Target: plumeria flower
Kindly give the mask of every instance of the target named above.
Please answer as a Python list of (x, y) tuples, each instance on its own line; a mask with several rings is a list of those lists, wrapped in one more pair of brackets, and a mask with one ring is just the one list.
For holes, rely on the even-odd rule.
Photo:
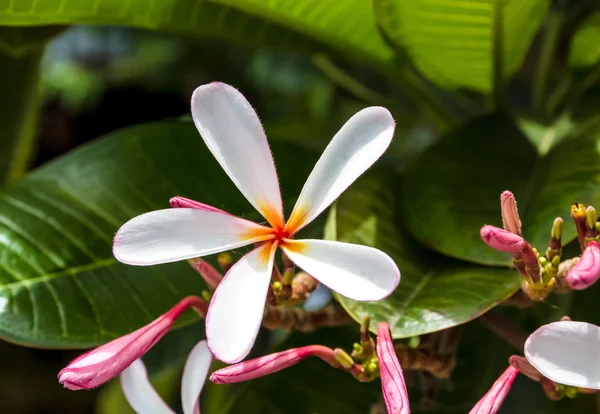
[[(122, 389), (127, 400), (136, 413), (141, 414), (176, 414), (161, 398), (149, 381), (146, 369), (141, 359), (138, 359), (129, 366), (120, 376)], [(202, 389), (212, 361), (212, 356), (204, 339), (194, 347), (187, 359), (183, 373), (181, 387), (181, 397), (183, 414), (199, 414), (199, 395)]]
[(188, 308), (192, 308), (203, 317), (207, 312), (207, 304), (200, 298), (190, 295), (182, 300), (170, 310), (153, 321), (131, 333), (118, 338), (92, 350), (75, 359), (58, 374), (59, 382), (69, 389), (73, 390), (90, 389), (95, 388), (109, 381), (118, 375), (135, 361), (141, 357), (167, 333), (180, 315)]
[(390, 113), (383, 107), (369, 107), (355, 114), (333, 138), (310, 175), (287, 222), (284, 217), (278, 180), (272, 155), (264, 132), (256, 113), (241, 93), (232, 87), (221, 83), (212, 83), (197, 88), (192, 97), (192, 113), (195, 124), (209, 149), (237, 187), (269, 224), (265, 226), (229, 214), (219, 209), (198, 203), (178, 208), (154, 211), (134, 218), (121, 227), (114, 239), (114, 255), (121, 262), (134, 265), (151, 265), (189, 259), (259, 243), (257, 247), (233, 265), (215, 291), (207, 314), (206, 327), (208, 345), (215, 357), (229, 363), (239, 362), (249, 353), (260, 327), (271, 276), (276, 249), (280, 248), (298, 266), (325, 285), (342, 295), (360, 301), (377, 301), (389, 295), (399, 283), (401, 273), (388, 255), (371, 247), (326, 240), (294, 240), (293, 236), (318, 216), (351, 184), (382, 155), (392, 140), (395, 123)]
[[(312, 345), (303, 347), (292, 349), (250, 360), (215, 371), (210, 378), (216, 384), (229, 384), (241, 382), (257, 378), (274, 373), (294, 365), (306, 358), (313, 356), (321, 359), (334, 367), (347, 371), (361, 381), (368, 381), (376, 377), (364, 371), (363, 367), (351, 360), (347, 361), (348, 356), (339, 349), (334, 350), (320, 345)], [(410, 409), (408, 395), (401, 367), (394, 349), (389, 327), (387, 323), (381, 322), (378, 327), (377, 344), (376, 348), (377, 362), (375, 366), (379, 368), (379, 374), (381, 378), (382, 390), (388, 414), (410, 414)]]
[(564, 320), (545, 325), (536, 330), (527, 340), (525, 344), (525, 355), (533, 367), (546, 377), (557, 383), (587, 389), (600, 390), (600, 361), (598, 357), (600, 352), (600, 327), (589, 323)]

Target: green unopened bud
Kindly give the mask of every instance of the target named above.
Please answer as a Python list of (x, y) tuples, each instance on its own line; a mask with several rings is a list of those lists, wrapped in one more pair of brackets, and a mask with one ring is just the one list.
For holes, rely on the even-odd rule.
[(291, 285), (294, 279), (295, 275), (295, 273), (293, 269), (286, 269), (284, 272), (283, 277), (284, 283), (287, 285)]
[(205, 290), (202, 290), (201, 293), (202, 298), (207, 302), (210, 302), (212, 297), (212, 295), (209, 291)]
[(566, 386), (564, 390), (564, 395), (568, 398), (574, 398), (577, 396), (578, 392), (577, 388), (569, 386)]
[(540, 258), (539, 256), (539, 262), (542, 267), (546, 265), (548, 263), (548, 259), (547, 261), (546, 257), (541, 256)]
[(224, 253), (220, 253), (217, 257), (217, 261), (219, 266), (225, 272), (227, 272), (231, 267), (233, 263), (233, 261), (232, 257), (229, 253), (225, 252)]
[(415, 349), (419, 347), (421, 340), (420, 341), (420, 336), (412, 336), (414, 337), (410, 337), (407, 346), (410, 348)]
[(561, 240), (563, 232), (563, 219), (559, 217), (554, 220), (551, 235), (552, 238), (557, 240)]
[(276, 282), (273, 282), (271, 286), (272, 286), (273, 293), (277, 296), (281, 294), (283, 285), (278, 281), (274, 281)]
[(371, 362), (367, 364), (366, 369), (369, 373), (374, 373), (379, 371), (379, 366), (377, 362), (373, 361), (371, 361)]
[(335, 350), (334, 348), (334, 353), (336, 360), (343, 368), (348, 369), (352, 368), (355, 363), (351, 356), (346, 353), (343, 349), (337, 348)]
[(587, 227), (591, 229), (595, 229), (597, 220), (597, 216), (595, 208), (591, 206), (588, 206), (586, 210), (586, 223)]

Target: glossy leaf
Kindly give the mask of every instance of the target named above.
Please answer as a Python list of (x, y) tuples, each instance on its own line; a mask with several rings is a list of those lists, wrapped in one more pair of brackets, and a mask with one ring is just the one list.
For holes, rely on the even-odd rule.
[(28, 0), (16, 2), (0, 0), (0, 25), (16, 25), (23, 26), (57, 24), (94, 24), (130, 26), (153, 30), (158, 30), (194, 36), (214, 36), (253, 45), (277, 47), (292, 47), (296, 50), (311, 51), (325, 51), (323, 44), (341, 48), (352, 53), (386, 60), (392, 57), (392, 52), (378, 36), (372, 15), (370, 3), (357, 0), (344, 2), (342, 7), (333, 7), (329, 4), (313, 0), (304, 0), (291, 3), (282, 1), (264, 3), (259, 1), (159, 0), (149, 2), (145, 0), (135, 0), (124, 2), (120, 0), (47, 0), (40, 2)]
[(292, 2), (287, 0), (276, 0), (266, 2), (262, 0), (214, 0), (219, 3), (243, 10), (252, 15), (256, 15), (293, 29), (324, 42), (346, 50), (359, 51), (367, 57), (386, 60), (392, 58), (392, 51), (378, 34), (374, 16), (373, 6), (371, 2), (360, 0), (346, 0), (335, 5), (319, 0), (296, 0)]
[(540, 156), (518, 128), (504, 115), (489, 115), (472, 121), (451, 132), (423, 154), (406, 173), (403, 180), (403, 197), (404, 219), (412, 234), (424, 244), (446, 255), (482, 264), (510, 265), (510, 255), (496, 252), (481, 241), (478, 230), (485, 224), (501, 226), (499, 197), (503, 190), (510, 190), (515, 194), (523, 226), (524, 237), (542, 252), (546, 249), (553, 221), (559, 215), (565, 222), (563, 241), (568, 242), (577, 235), (570, 219), (570, 207), (573, 202), (593, 204), (598, 198), (597, 176), (600, 172), (600, 159), (591, 133), (577, 138), (566, 137), (545, 156)]
[(600, 12), (595, 12), (586, 18), (572, 38), (569, 58), (571, 66), (576, 68), (580, 68), (593, 65), (600, 60), (600, 48), (598, 44), (600, 36)]
[(338, 295), (338, 299), (355, 320), (361, 321), (367, 314), (371, 316), (373, 330), (378, 322), (385, 321), (390, 324), (394, 338), (410, 337), (436, 331), (458, 325), (475, 318), (511, 295), (519, 288), (521, 277), (514, 271), (507, 269), (496, 269), (476, 266), (437, 254), (419, 245), (406, 232), (400, 220), (399, 199), (393, 195), (399, 193), (399, 178), (394, 174), (388, 173), (382, 177), (375, 174), (364, 177), (341, 196), (337, 203), (337, 240), (374, 246), (388, 253), (400, 268), (402, 277), (398, 288), (386, 299), (376, 302), (358, 302)]
[[(124, 129), (84, 147), (36, 171), (20, 182), (0, 191), (0, 337), (23, 344), (47, 347), (84, 347), (91, 346), (131, 331), (163, 313), (188, 294), (200, 294), (206, 285), (186, 262), (148, 267), (128, 266), (117, 262), (112, 255), (112, 237), (119, 226), (132, 217), (147, 211), (168, 207), (169, 198), (178, 195), (199, 200), (239, 215), (254, 217), (253, 209), (223, 172), (205, 146), (193, 125), (174, 121), (145, 125)], [(281, 169), (279, 176), (284, 188), (297, 196), (317, 154), (289, 146), (272, 146), (277, 164), (295, 167)], [(181, 323), (194, 320), (191, 310)]]
[(491, 91), (494, 47), (503, 42), (504, 75), (511, 75), (519, 69), (532, 40), (539, 28), (549, 4), (549, 0), (504, 0), (503, 19), (504, 36), (501, 42), (494, 38), (494, 0), (468, 0), (459, 2), (452, 0), (374, 0), (377, 19), (387, 37), (399, 47), (405, 50), (419, 70), (431, 80), (443, 86), (457, 88), (466, 87), (486, 92)]

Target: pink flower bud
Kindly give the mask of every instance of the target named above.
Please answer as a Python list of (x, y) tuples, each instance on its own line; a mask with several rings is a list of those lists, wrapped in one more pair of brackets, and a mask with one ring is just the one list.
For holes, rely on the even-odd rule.
[(517, 205), (514, 195), (509, 191), (504, 191), (501, 195), (501, 212), (503, 224), (504, 229), (518, 235), (521, 235), (521, 222), (518, 214)]
[(217, 384), (228, 384), (246, 381), (274, 373), (296, 364), (308, 357), (315, 356), (327, 362), (331, 365), (335, 365), (335, 356), (332, 349), (319, 345), (312, 345), (299, 348), (290, 349), (285, 351), (242, 362), (216, 371), (211, 375), (210, 380)]
[(220, 213), (230, 214), (219, 209), (209, 205), (193, 200), (178, 196), (177, 196), (170, 199), (170, 206), (173, 208), (189, 208), (205, 210), (209, 211), (222, 212)]
[(395, 351), (388, 324), (384, 322), (380, 322), (378, 326), (377, 346), (376, 347), (379, 363), (382, 388), (385, 403), (387, 408), (388, 414), (410, 414), (410, 409), (408, 396), (402, 370)]
[(544, 377), (536, 368), (532, 366), (526, 358), (521, 356), (514, 355), (509, 358), (510, 365), (516, 369), (522, 374), (535, 381), (538, 382)]
[(501, 375), (492, 386), (490, 389), (472, 409), (469, 414), (493, 414), (497, 413), (510, 389), (519, 371), (512, 366), (509, 366)]
[(200, 313), (206, 313), (207, 305), (202, 299), (194, 296), (188, 296), (166, 313), (147, 325), (131, 333), (116, 339), (92, 350), (75, 359), (58, 374), (59, 382), (67, 388), (72, 390), (91, 389), (99, 386), (117, 376), (137, 359), (143, 355), (163, 336), (167, 333), (175, 321), (187, 308), (192, 307)]
[(201, 259), (190, 259), (194, 266), (194, 267), (206, 282), (209, 287), (213, 289), (217, 289), (216, 288), (223, 278), (223, 275), (215, 269), (212, 265), (205, 261)]
[(600, 248), (597, 241), (590, 241), (588, 244), (579, 261), (568, 273), (566, 277), (567, 282), (572, 289), (577, 290), (586, 289), (597, 281), (600, 274)]
[(490, 225), (485, 225), (480, 229), (480, 234), (483, 241), (491, 247), (497, 250), (510, 253), (517, 253), (521, 252), (527, 243), (522, 237), (509, 231)]

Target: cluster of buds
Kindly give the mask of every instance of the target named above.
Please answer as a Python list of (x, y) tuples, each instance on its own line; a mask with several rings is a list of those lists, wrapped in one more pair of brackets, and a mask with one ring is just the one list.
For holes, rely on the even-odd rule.
[(308, 357), (314, 356), (319, 358), (331, 366), (349, 373), (359, 381), (364, 382), (369, 382), (381, 376), (383, 394), (388, 413), (399, 414), (410, 414), (409, 402), (403, 372), (395, 352), (388, 324), (382, 321), (378, 327), (377, 343), (374, 341), (369, 332), (370, 318), (366, 317), (361, 325), (359, 342), (355, 343), (351, 355), (340, 348), (333, 349), (319, 345), (312, 345), (288, 350), (243, 362), (219, 370), (210, 375), (210, 380), (218, 384), (231, 384), (249, 380), (275, 373), (298, 363)]
[(565, 289), (565, 281), (569, 289), (585, 289), (594, 283), (600, 275), (600, 248), (598, 244), (600, 225), (597, 221), (596, 212), (593, 207), (586, 207), (581, 204), (575, 204), (571, 210), (571, 215), (576, 225), (579, 240), (583, 255), (580, 259), (562, 261), (562, 245), (563, 219), (559, 217), (554, 220), (552, 227), (550, 240), (544, 256), (529, 244), (523, 236), (515, 196), (509, 191), (504, 191), (501, 196), (501, 210), (504, 229), (489, 225), (484, 225), (479, 232), (484, 242), (494, 249), (512, 254), (514, 267), (524, 276), (522, 289), (531, 300), (542, 301), (553, 291), (559, 292)]
[[(343, 308), (336, 304), (328, 304), (313, 311), (309, 311), (297, 306), (306, 302), (318, 286), (318, 281), (304, 271), (297, 271), (293, 263), (283, 254), (283, 267), (282, 271), (274, 264), (271, 281), (267, 295), (267, 301), (262, 323), (263, 327), (270, 330), (279, 329), (309, 333), (313, 332), (319, 328), (340, 326), (352, 324), (353, 320)], [(200, 258), (189, 259), (188, 263), (200, 274), (207, 284), (209, 290), (202, 290), (202, 296), (209, 303), (215, 289), (233, 264), (233, 259), (229, 253), (222, 253), (217, 256), (217, 261), (220, 271), (206, 261)], [(171, 200), (172, 205), (175, 199), (183, 199), (180, 197)]]

